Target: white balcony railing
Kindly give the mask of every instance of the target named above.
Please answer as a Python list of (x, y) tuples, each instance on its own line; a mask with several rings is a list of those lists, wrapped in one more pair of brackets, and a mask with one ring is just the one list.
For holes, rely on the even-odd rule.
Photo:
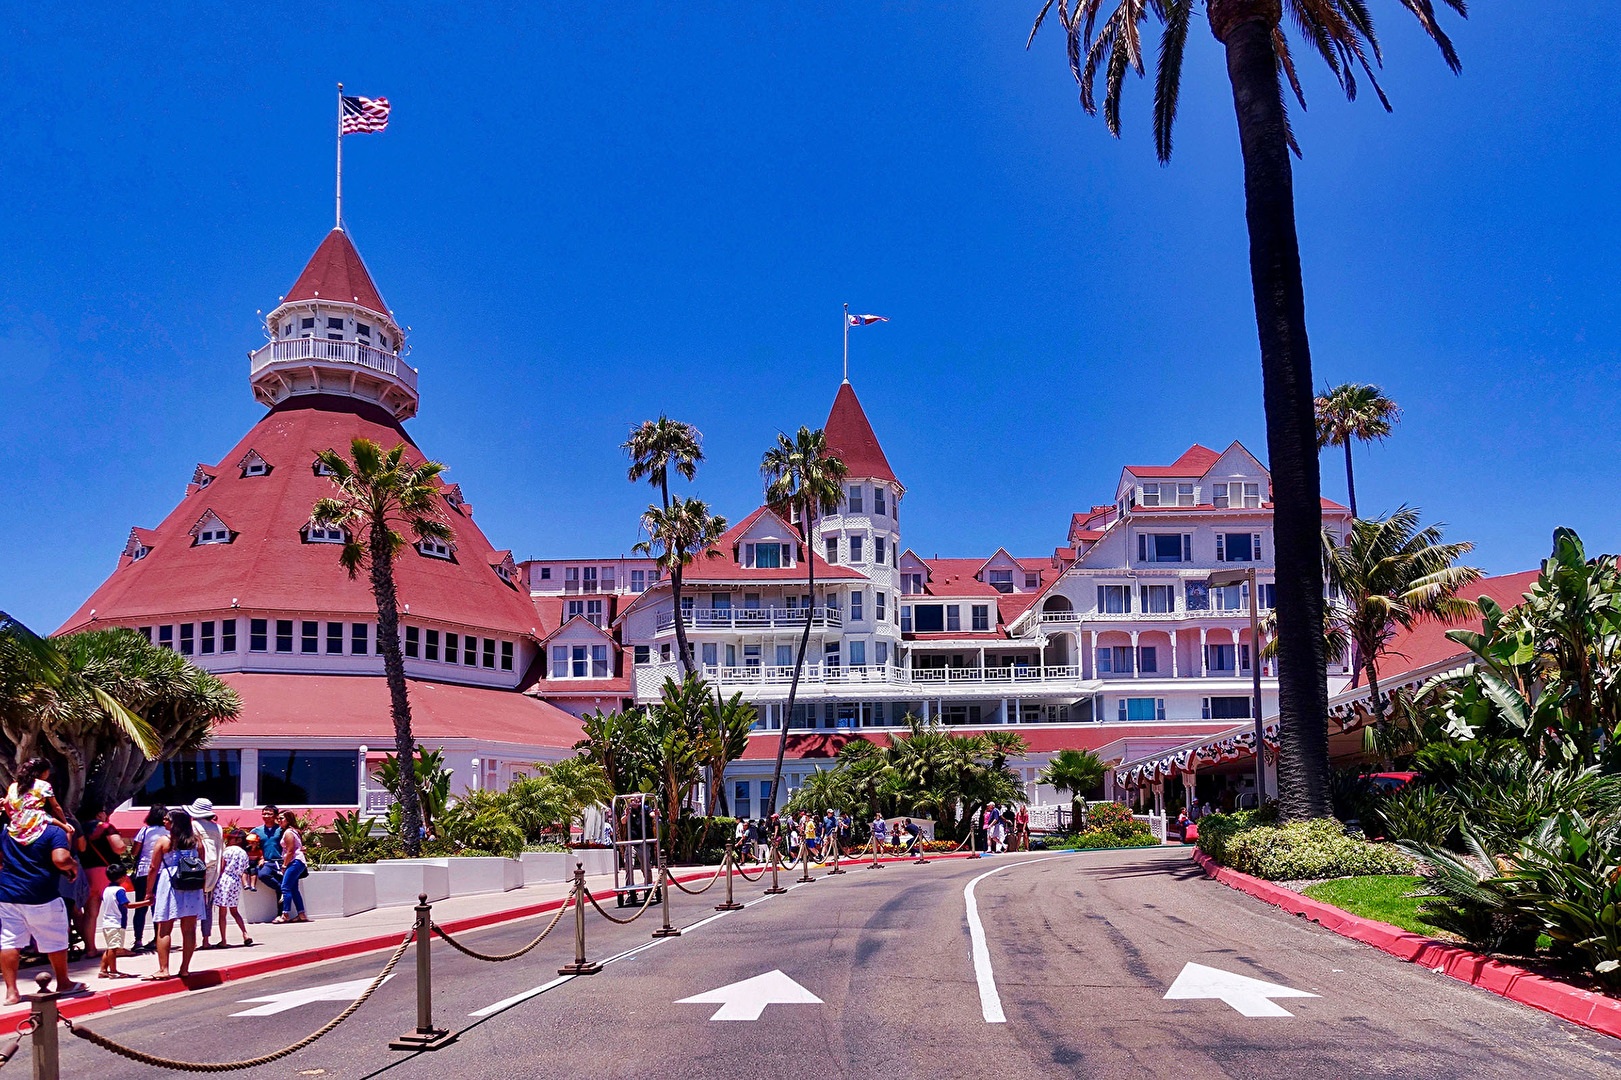
[(415, 392), (417, 386), (418, 373), (395, 354), (358, 341), (336, 341), (317, 338), (297, 338), (271, 342), (252, 353), (250, 359), (250, 375), (256, 375), (265, 368), (284, 363), (311, 362), (345, 364), (368, 368), (395, 377)]
[(1100, 621), (1120, 622), (1139, 621), (1172, 621), (1214, 619), (1248, 619), (1248, 609), (1236, 610), (1211, 609), (1207, 610), (1178, 610), (1174, 612), (1134, 612), (1064, 611), (1042, 612), (1040, 619), (1043, 624), (1060, 623), (1076, 623)]
[[(801, 671), (800, 685), (877, 686), (902, 689), (915, 687), (933, 692), (945, 687), (1002, 690), (1015, 686), (1081, 692), (1082, 670), (1075, 666), (906, 669), (887, 665), (832, 665), (808, 662)], [(723, 687), (786, 686), (793, 680), (793, 666), (731, 666), (699, 665), (700, 676)], [(638, 686), (660, 687), (666, 677), (680, 678), (676, 664), (661, 664), (638, 668)]]
[[(750, 630), (756, 629), (801, 628), (805, 625), (805, 608), (752, 608), (717, 609), (695, 608), (684, 613), (683, 622), (688, 629), (698, 630), (719, 629)], [(836, 628), (842, 626), (842, 613), (838, 608), (817, 607), (812, 610), (812, 625), (816, 628)], [(656, 619), (656, 631), (661, 632), (673, 630), (675, 623), (674, 611), (660, 611)]]

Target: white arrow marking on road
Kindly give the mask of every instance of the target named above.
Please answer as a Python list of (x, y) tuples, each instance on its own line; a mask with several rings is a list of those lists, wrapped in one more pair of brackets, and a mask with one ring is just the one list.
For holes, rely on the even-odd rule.
[(1168, 1000), (1203, 999), (1220, 999), (1246, 1017), (1289, 1017), (1295, 1015), (1270, 1000), (1274, 998), (1315, 998), (1316, 994), (1189, 962), (1185, 966), (1164, 996)]
[[(317, 986), (260, 997), (243, 999), (239, 1003), (246, 1004), (256, 1002), (266, 1003), (251, 1009), (233, 1013), (232, 1017), (251, 1017), (275, 1015), (309, 1003), (325, 1001), (352, 1001), (372, 983), (372, 978), (362, 978), (354, 981)], [(390, 974), (384, 981), (391, 980), (394, 976)]]
[(713, 1003), (722, 1005), (709, 1019), (714, 1020), (758, 1020), (768, 1004), (823, 1004), (822, 1000), (779, 970), (773, 971), (701, 994), (681, 999), (677, 1003)]

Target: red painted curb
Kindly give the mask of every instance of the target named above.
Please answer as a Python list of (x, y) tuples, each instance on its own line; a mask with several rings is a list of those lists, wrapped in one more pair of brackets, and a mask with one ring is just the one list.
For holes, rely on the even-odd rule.
[[(200, 989), (270, 973), (397, 947), (403, 935), (404, 931), (256, 959), (161, 982), (140, 982), (57, 1002), (61, 1015), (76, 1018), (98, 1014), (121, 1006)], [(460, 933), (553, 911), (565, 903), (566, 897), (441, 923), (446, 932)], [(0, 1025), (29, 1014), (28, 1007), (16, 1007), (0, 1012)], [(699, 871), (683, 875), (671, 875), (674, 881), (685, 882), (717, 875), (712, 871)], [(968, 857), (967, 852), (931, 855), (929, 861)], [(916, 862), (912, 856), (884, 856), (879, 862)], [(614, 897), (613, 890), (589, 894), (600, 902)], [(786, 872), (793, 867), (783, 865), (780, 872)], [(744, 877), (735, 867), (732, 874)], [(844, 865), (862, 865), (843, 860)]]
[(1621, 999), (1575, 987), (1443, 942), (1437, 941), (1384, 923), (1355, 916), (1339, 908), (1301, 895), (1259, 878), (1222, 867), (1201, 850), (1192, 854), (1209, 878), (1294, 914), (1301, 915), (1340, 935), (1368, 944), (1406, 961), (1611, 1036), (1621, 1038)]

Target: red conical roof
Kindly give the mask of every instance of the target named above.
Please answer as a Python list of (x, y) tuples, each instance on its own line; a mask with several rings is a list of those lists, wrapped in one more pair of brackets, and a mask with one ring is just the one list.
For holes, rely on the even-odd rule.
[(283, 299), (283, 303), (321, 299), (356, 304), (381, 314), (389, 312), (355, 247), (343, 231), (335, 228), (321, 243), (293, 286)]
[(851, 477), (877, 479), (899, 483), (889, 464), (851, 385), (846, 381), (839, 388), (824, 429), (827, 444), (845, 464)]

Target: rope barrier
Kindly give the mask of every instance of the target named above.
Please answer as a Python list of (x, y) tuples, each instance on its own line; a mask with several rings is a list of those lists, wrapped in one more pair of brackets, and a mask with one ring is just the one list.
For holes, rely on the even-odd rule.
[(554, 930), (575, 899), (572, 892), (557, 911), (552, 920), (541, 933), (526, 945), (515, 951), (504, 954), (485, 954), (474, 950), (456, 940), (437, 923), (429, 923), (433, 933), (454, 949), (473, 959), (488, 962), (504, 962), (519, 958), (531, 951)]
[(135, 1062), (180, 1071), (204, 1073), (217, 1073), (241, 1070), (271, 1063), (305, 1048), (332, 1031), (354, 1014), (385, 981), (415, 938), (414, 927), (404, 938), (377, 976), (348, 1007), (317, 1031), (294, 1043), (272, 1053), (236, 1062), (191, 1062), (163, 1057), (120, 1044), (87, 1028), (77, 1026), (66, 1016), (60, 1020), (74, 1036)]
[(670, 880), (677, 888), (689, 895), (700, 895), (710, 889), (720, 877), (726, 865), (724, 861), (716, 871), (707, 884), (696, 890), (690, 889), (672, 876)]
[(769, 868), (769, 864), (760, 862), (758, 872), (752, 879), (743, 868), (742, 864), (737, 864), (735, 868), (737, 873), (745, 880), (752, 883), (761, 880)]
[(605, 918), (614, 923), (622, 925), (632, 923), (648, 910), (657, 892), (654, 888), (647, 888), (647, 897), (635, 914), (627, 918), (619, 918), (608, 913), (590, 893), (584, 893), (591, 905)]

